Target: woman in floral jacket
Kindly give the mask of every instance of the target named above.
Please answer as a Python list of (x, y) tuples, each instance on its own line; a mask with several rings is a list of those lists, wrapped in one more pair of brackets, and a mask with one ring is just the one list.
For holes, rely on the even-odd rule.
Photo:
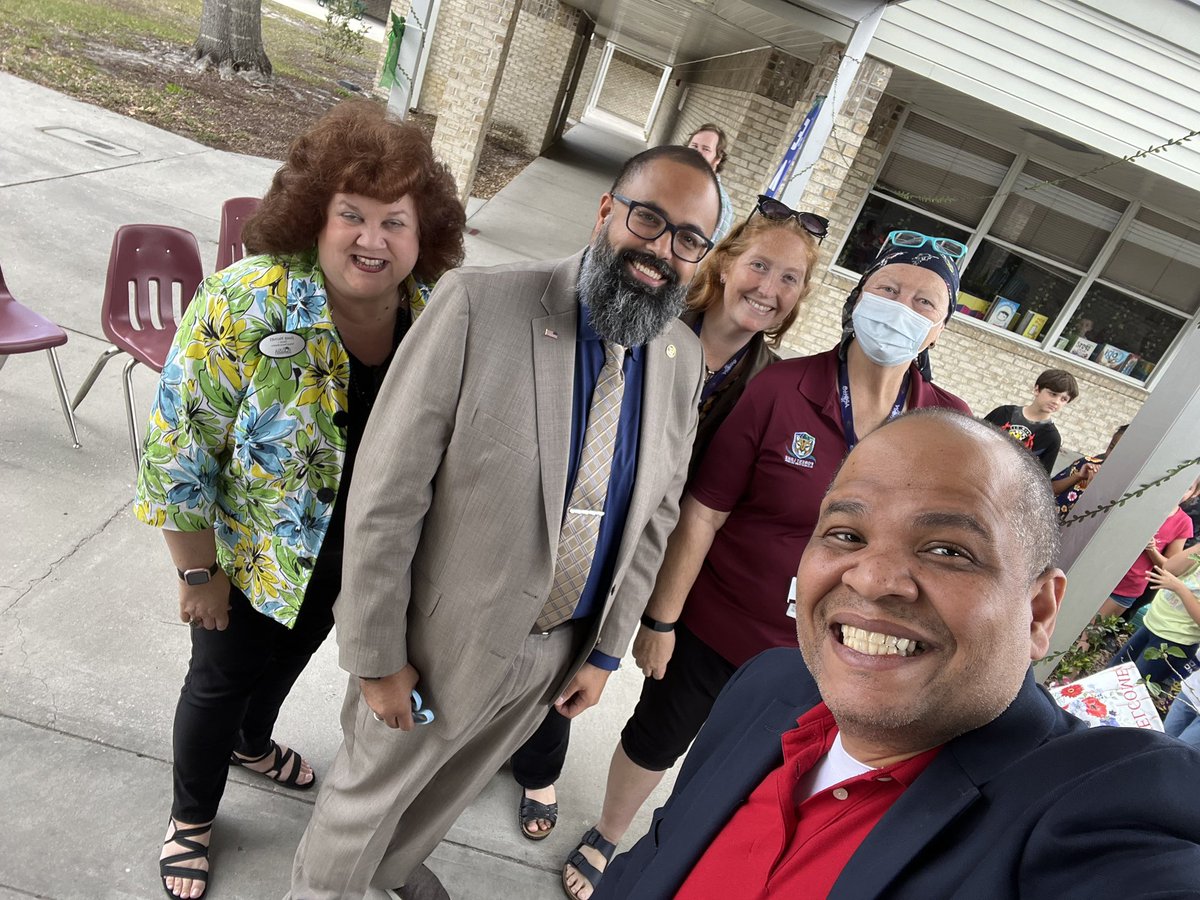
[(159, 869), (169, 896), (198, 898), (208, 886), (208, 842), (230, 765), (244, 766), (292, 789), (312, 788), (315, 774), (296, 752), (272, 740), (272, 728), (290, 687), (333, 626), (332, 606), (340, 587), (345, 502), (357, 449), (377, 391), (396, 347), (424, 303), (433, 280), (461, 261), (464, 214), (453, 181), (417, 128), (388, 117), (382, 107), (366, 100), (341, 103), (293, 143), (258, 212), (243, 229), (250, 256), (205, 280), (180, 324), (153, 406), (138, 481), (136, 515), (163, 530), (179, 579), (180, 618), (191, 625), (191, 657), (174, 720), (173, 806)]

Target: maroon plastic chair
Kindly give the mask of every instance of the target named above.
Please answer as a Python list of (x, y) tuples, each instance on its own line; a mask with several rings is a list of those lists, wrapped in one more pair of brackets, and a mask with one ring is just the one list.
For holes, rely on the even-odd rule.
[(0, 270), (0, 369), (4, 365), (8, 356), (45, 350), (49, 358), (53, 376), (64, 416), (67, 422), (74, 448), (80, 447), (72, 408), (68, 402), (62, 371), (54, 348), (65, 344), (68, 339), (67, 333), (54, 323), (15, 300), (5, 282), (2, 270)]
[(123, 384), (131, 447), (136, 468), (141, 459), (134, 410), (132, 370), (138, 362), (160, 373), (177, 329), (176, 308), (180, 317), (190, 303), (204, 274), (197, 240), (189, 230), (163, 225), (139, 224), (121, 226), (114, 235), (101, 312), (102, 329), (113, 345), (102, 353), (70, 405), (74, 410), (81, 403), (109, 359), (123, 351), (131, 357), (124, 369)]
[(241, 236), (243, 223), (257, 210), (261, 203), (258, 197), (236, 197), (225, 201), (222, 206), (220, 231), (216, 263), (217, 272), (221, 270), (244, 257), (245, 251)]

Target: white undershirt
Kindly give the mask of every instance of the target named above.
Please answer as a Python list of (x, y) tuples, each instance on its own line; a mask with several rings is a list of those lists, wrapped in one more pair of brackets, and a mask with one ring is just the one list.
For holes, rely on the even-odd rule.
[(850, 756), (844, 748), (840, 732), (835, 737), (830, 749), (801, 780), (798, 786), (798, 795), (804, 800), (833, 786), (849, 779), (874, 771), (873, 767), (864, 764)]

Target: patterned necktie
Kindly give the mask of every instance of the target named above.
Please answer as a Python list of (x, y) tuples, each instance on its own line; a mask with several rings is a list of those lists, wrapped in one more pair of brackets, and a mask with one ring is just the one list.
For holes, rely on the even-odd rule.
[(535, 631), (547, 631), (571, 619), (578, 604), (590, 572), (607, 492), (624, 388), (622, 365), (626, 350), (619, 344), (605, 344), (605, 362), (594, 390), (575, 482), (561, 529), (552, 588), (535, 625)]

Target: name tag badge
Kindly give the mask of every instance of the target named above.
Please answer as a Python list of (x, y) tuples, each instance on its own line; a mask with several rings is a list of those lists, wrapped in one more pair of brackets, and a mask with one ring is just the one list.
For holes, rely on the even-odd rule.
[(258, 350), (264, 356), (276, 359), (282, 359), (297, 355), (304, 349), (305, 340), (301, 335), (290, 332), (282, 332), (269, 335), (261, 339), (258, 343)]
[(796, 601), (796, 591), (797, 581), (795, 577), (791, 579), (788, 597), (788, 601), (786, 611), (787, 616), (794, 619), (797, 617)]

